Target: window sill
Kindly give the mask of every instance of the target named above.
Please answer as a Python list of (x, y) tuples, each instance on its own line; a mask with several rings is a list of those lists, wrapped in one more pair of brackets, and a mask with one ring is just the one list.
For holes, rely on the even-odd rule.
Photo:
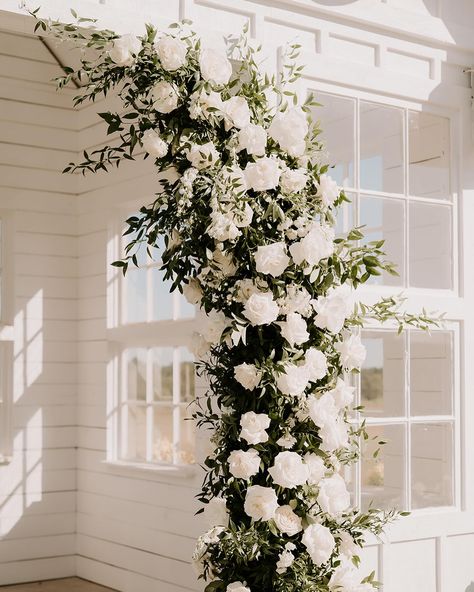
[(112, 472), (121, 475), (137, 476), (140, 473), (144, 478), (155, 479), (161, 479), (164, 477), (192, 480), (199, 472), (199, 465), (195, 464), (191, 465), (179, 465), (157, 464), (135, 462), (119, 461), (114, 461), (106, 460), (101, 463)]

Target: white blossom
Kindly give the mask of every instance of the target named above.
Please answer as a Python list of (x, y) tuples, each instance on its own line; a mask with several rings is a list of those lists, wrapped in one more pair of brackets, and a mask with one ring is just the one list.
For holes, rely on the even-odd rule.
[(272, 519), (278, 506), (278, 499), (275, 490), (270, 487), (265, 487), (257, 485), (252, 485), (247, 490), (244, 505), (244, 510), (246, 514), (254, 520), (258, 520), (267, 521)]
[(203, 295), (201, 287), (198, 280), (195, 278), (190, 278), (187, 283), (183, 284), (183, 294), (189, 304), (196, 305), (200, 304)]
[(323, 427), (328, 423), (332, 422), (338, 417), (338, 411), (333, 396), (328, 392), (324, 392), (319, 398), (315, 396), (309, 396), (307, 402), (309, 415), (316, 426)]
[(288, 449), (292, 448), (296, 443), (297, 441), (295, 437), (288, 432), (287, 433), (279, 438), (276, 442), (277, 445), (283, 448)]
[(202, 328), (201, 332), (204, 338), (211, 344), (215, 344), (220, 341), (223, 331), (228, 325), (228, 320), (223, 312), (213, 309), (205, 318), (202, 322)]
[(319, 484), (319, 491), (317, 501), (323, 511), (333, 517), (339, 517), (350, 505), (350, 495), (347, 489), (346, 484), (342, 476), (338, 474), (335, 474), (330, 477), (323, 479)]
[(272, 157), (261, 157), (252, 163), (248, 163), (245, 169), (245, 175), (248, 187), (257, 191), (264, 191), (273, 189), (277, 187), (280, 179), (281, 171), (278, 161)]
[(188, 160), (191, 162), (192, 166), (200, 170), (203, 169), (212, 167), (218, 160), (220, 156), (213, 142), (208, 142), (204, 144), (193, 144), (188, 150), (186, 155)]
[(336, 183), (330, 176), (326, 174), (320, 175), (320, 180), (317, 186), (318, 191), (317, 195), (322, 198), (321, 199), (325, 206), (332, 206), (339, 195), (339, 190)]
[(250, 124), (239, 130), (238, 135), (238, 151), (246, 150), (249, 155), (258, 156), (264, 156), (267, 142), (267, 133), (262, 126), (254, 124)]
[(242, 363), (234, 368), (234, 376), (237, 381), (245, 388), (251, 391), (255, 389), (259, 384), (262, 377), (262, 372), (257, 369), (255, 365), (246, 363)]
[(339, 417), (332, 421), (328, 421), (319, 431), (319, 435), (322, 440), (320, 447), (324, 452), (333, 452), (340, 448), (344, 448), (348, 446), (348, 431), (347, 426), (343, 419)]
[(179, 99), (178, 93), (173, 85), (166, 81), (163, 80), (156, 83), (152, 89), (151, 93), (153, 104), (153, 108), (160, 113), (169, 113), (177, 108)]
[(268, 132), (271, 138), (275, 140), (280, 146), (285, 151), (291, 156), (297, 157), (302, 155), (305, 150), (305, 138), (308, 132), (309, 126), (305, 114), (300, 108), (296, 107), (275, 115), (269, 128)]
[(236, 581), (228, 585), (226, 589), (226, 592), (251, 592), (250, 588), (245, 585), (246, 584), (240, 581)]
[(144, 132), (141, 138), (141, 142), (145, 151), (152, 156), (159, 158), (163, 158), (167, 154), (168, 150), (168, 145), (160, 136), (155, 130), (149, 129)]
[(259, 472), (261, 459), (258, 453), (255, 449), (250, 449), (246, 451), (240, 450), (235, 450), (230, 453), (228, 460), (230, 473), (237, 478), (248, 480)]
[(233, 127), (240, 129), (242, 129), (250, 125), (250, 111), (246, 98), (239, 96), (234, 96), (223, 103), (223, 111), (225, 115), (225, 119), (228, 128)]
[(266, 430), (270, 425), (270, 418), (265, 414), (258, 414), (252, 411), (244, 413), (241, 417), (240, 422), (241, 429), (240, 438), (245, 440), (249, 444), (254, 445), (268, 441), (268, 435)]
[(280, 186), (283, 193), (286, 194), (298, 193), (304, 188), (307, 182), (307, 175), (305, 169), (295, 169), (297, 170), (286, 169), (282, 174), (280, 180)]
[(291, 489), (304, 484), (308, 478), (308, 469), (302, 458), (298, 453), (289, 451), (284, 451), (277, 454), (274, 460), (274, 465), (268, 469), (268, 473), (272, 476), (273, 482), (282, 487)]
[(323, 378), (327, 375), (328, 371), (328, 365), (326, 356), (323, 352), (314, 347), (310, 347), (305, 353), (305, 366), (308, 371), (310, 381), (314, 382), (319, 380)]
[(295, 513), (290, 505), (282, 505), (275, 511), (274, 520), (277, 527), (280, 531), (289, 536), (293, 536), (302, 530), (302, 521), (300, 517)]
[(366, 349), (362, 343), (359, 335), (352, 333), (344, 338), (342, 342), (337, 342), (334, 347), (339, 352), (342, 365), (346, 370), (359, 369), (365, 360), (366, 356)]
[(260, 325), (269, 324), (275, 321), (279, 314), (279, 308), (273, 298), (273, 294), (270, 292), (259, 292), (251, 295), (245, 303), (243, 313), (244, 315), (250, 322), (253, 326)]
[(112, 41), (113, 46), (109, 51), (109, 56), (114, 63), (120, 66), (131, 66), (134, 62), (142, 47), (141, 41), (134, 35), (130, 34), (126, 34)]
[(286, 296), (278, 301), (281, 311), (281, 313), (286, 315), (291, 313), (296, 312), (305, 317), (309, 316), (312, 312), (312, 308), (310, 304), (311, 300), (311, 296), (305, 288), (293, 283), (286, 286)]
[(290, 345), (292, 347), (306, 343), (309, 339), (309, 335), (306, 322), (299, 313), (290, 313), (286, 316), (286, 320), (279, 323), (282, 335)]
[(328, 330), (333, 333), (337, 333), (341, 331), (344, 325), (345, 320), (350, 316), (352, 309), (351, 292), (350, 287), (346, 284), (329, 289), (326, 296), (319, 296), (317, 300), (312, 300), (312, 305), (317, 315), (314, 322), (317, 327)]
[(333, 553), (336, 543), (331, 531), (326, 527), (320, 524), (310, 524), (305, 530), (303, 534), (302, 541), (306, 548), (313, 562), (314, 563), (319, 566), (327, 562)]
[(338, 377), (335, 387), (329, 391), (333, 397), (335, 404), (338, 409), (342, 409), (348, 406), (353, 402), (354, 398), (355, 387), (349, 385), (342, 379)]
[(199, 65), (203, 79), (217, 85), (224, 85), (228, 83), (232, 73), (232, 66), (225, 54), (210, 48), (205, 48), (200, 51), (199, 60)]
[(207, 521), (211, 527), (218, 526), (222, 526), (227, 527), (229, 522), (229, 516), (226, 504), (226, 499), (219, 497), (213, 497), (205, 507), (204, 511), (204, 515)]
[(308, 452), (303, 457), (304, 461), (308, 468), (308, 484), (313, 485), (317, 485), (325, 475), (326, 471), (326, 467), (322, 458), (315, 453)]
[(258, 247), (254, 256), (257, 272), (270, 275), (274, 277), (278, 277), (284, 273), (290, 262), (290, 259), (286, 253), (286, 245), (282, 242), (277, 242), (271, 244)]
[(279, 554), (279, 558), (276, 564), (276, 571), (280, 574), (285, 573), (288, 568), (293, 564), (295, 558), (291, 550), (293, 550), (297, 547), (291, 543), (287, 543), (283, 551)]
[(169, 35), (164, 35), (154, 44), (161, 64), (164, 69), (168, 71), (175, 71), (184, 65), (186, 61), (187, 48), (186, 44), (182, 41)]
[(317, 265), (321, 260), (330, 256), (334, 250), (334, 230), (328, 226), (323, 226), (315, 221), (308, 233), (300, 240), (292, 244), (289, 249), (292, 257), (296, 264), (300, 264), (305, 262), (312, 266)]
[(276, 380), (278, 389), (284, 394), (288, 395), (297, 396), (302, 395), (309, 382), (309, 376), (307, 368), (304, 366), (300, 366), (290, 363), (284, 363), (284, 372), (278, 375)]
[(349, 559), (351, 559), (354, 555), (358, 555), (361, 549), (355, 542), (351, 535), (345, 531), (341, 531), (338, 536), (339, 540), (340, 540), (339, 545), (339, 552)]

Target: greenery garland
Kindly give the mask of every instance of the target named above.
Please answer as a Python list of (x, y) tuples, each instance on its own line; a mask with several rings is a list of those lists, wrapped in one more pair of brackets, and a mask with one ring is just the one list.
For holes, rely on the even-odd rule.
[(298, 45), (290, 46), (283, 71), (277, 78), (262, 74), (245, 33), (229, 45), (229, 57), (204, 46), (185, 21), (172, 25), (166, 34), (149, 25), (143, 38), (93, 28), (94, 20), (75, 17), (73, 25), (38, 18), (38, 10), (30, 12), (37, 20), (35, 28), (87, 50), (77, 71), (68, 68), (57, 81), (60, 88), (76, 78), (84, 83), (75, 105), (116, 90), (122, 100), (124, 113), (99, 113), (108, 125), (108, 134), (118, 133), (119, 142), (87, 154), (81, 164), (71, 163), (64, 172), (96, 172), (132, 159), (141, 148), (160, 172), (160, 188), (153, 203), (128, 220), (128, 233), (133, 236), (124, 259), (113, 264), (126, 271), (130, 263), (137, 265), (137, 249), (145, 245), (151, 255), (159, 237), (164, 236), (163, 269), (175, 288), (204, 311), (204, 321), (194, 343), (200, 369), (209, 379), (209, 393), (197, 400), (196, 425), (211, 429), (214, 452), (205, 461), (206, 474), (200, 496), (211, 527), (198, 541), (193, 561), (209, 592), (369, 592), (378, 586), (373, 573), (364, 578), (358, 572), (360, 550), (367, 532), (379, 534), (397, 512), (362, 511), (352, 508), (341, 470), (359, 457), (359, 441), (368, 438), (363, 426), (350, 421), (354, 391), (347, 374), (357, 373), (366, 356), (358, 331), (367, 319), (426, 329), (438, 322), (427, 316), (400, 312), (401, 299), (388, 297), (373, 305), (354, 305), (354, 289), (382, 271), (397, 273), (383, 258), (383, 240), (362, 244), (362, 229), (356, 228), (343, 238), (334, 237), (335, 209), (348, 199), (328, 174), (311, 109), (316, 103), (311, 95), (302, 105), (288, 87), (300, 77), (303, 68), (297, 65)]

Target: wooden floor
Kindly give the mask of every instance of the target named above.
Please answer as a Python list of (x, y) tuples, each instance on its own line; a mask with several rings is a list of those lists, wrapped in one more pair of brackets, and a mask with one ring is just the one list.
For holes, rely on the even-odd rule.
[(0, 592), (113, 592), (112, 589), (103, 587), (93, 583), (77, 578), (65, 578), (67, 579), (54, 580), (25, 584), (21, 584), (10, 586), (0, 586)]

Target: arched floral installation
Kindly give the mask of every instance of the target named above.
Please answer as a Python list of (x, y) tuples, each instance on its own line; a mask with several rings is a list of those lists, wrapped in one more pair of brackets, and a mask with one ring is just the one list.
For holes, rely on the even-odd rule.
[(369, 592), (378, 586), (373, 575), (360, 575), (358, 555), (366, 533), (380, 534), (385, 524), (397, 516), (397, 511), (363, 513), (352, 507), (342, 472), (358, 458), (360, 440), (367, 437), (363, 424), (351, 421), (354, 392), (348, 375), (358, 372), (366, 354), (358, 330), (367, 319), (426, 329), (438, 322), (426, 316), (400, 312), (400, 300), (390, 297), (370, 306), (354, 304), (354, 289), (382, 271), (394, 273), (392, 266), (383, 260), (382, 241), (361, 244), (362, 234), (356, 227), (345, 237), (335, 238), (335, 210), (347, 199), (328, 174), (329, 166), (323, 163), (318, 127), (311, 121), (312, 96), (301, 105), (287, 86), (301, 75), (302, 67), (296, 64), (298, 46), (290, 46), (283, 72), (278, 78), (263, 75), (245, 34), (229, 45), (229, 57), (204, 46), (185, 21), (162, 33), (149, 25), (143, 38), (94, 29), (92, 20), (75, 18), (74, 25), (42, 20), (34, 10), (37, 29), (86, 49), (79, 71), (68, 70), (57, 82), (60, 88), (75, 77), (84, 83), (75, 105), (115, 90), (123, 101), (124, 113), (99, 113), (108, 124), (108, 134), (119, 133), (118, 143), (85, 155), (83, 164), (70, 164), (64, 171), (98, 172), (143, 153), (153, 160), (160, 177), (155, 201), (127, 221), (132, 239), (125, 259), (114, 264), (124, 269), (137, 262), (136, 250), (145, 245), (151, 252), (159, 237), (165, 237), (163, 268), (177, 289), (204, 311), (201, 329), (193, 345), (202, 369), (209, 379), (209, 393), (197, 401), (196, 423), (212, 430), (213, 453), (205, 461), (206, 474), (200, 496), (211, 527), (198, 541), (193, 561), (209, 592)]

